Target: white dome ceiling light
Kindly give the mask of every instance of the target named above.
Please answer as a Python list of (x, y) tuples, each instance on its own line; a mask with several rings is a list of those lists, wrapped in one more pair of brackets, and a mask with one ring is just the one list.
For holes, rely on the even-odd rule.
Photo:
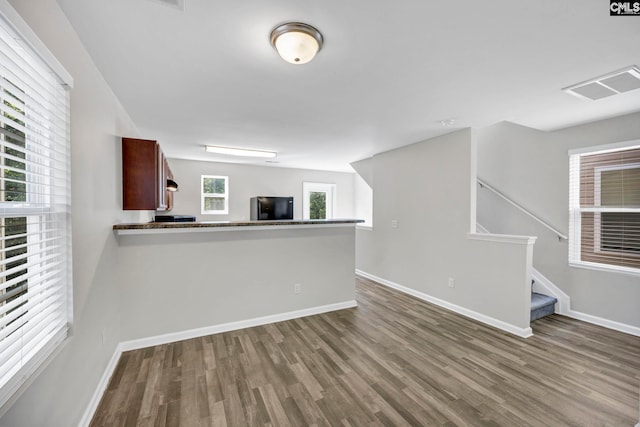
[(281, 57), (286, 61), (293, 64), (305, 64), (312, 60), (323, 45), (323, 36), (317, 29), (307, 24), (296, 22), (291, 22), (280, 25), (272, 30), (270, 38), (271, 43)]

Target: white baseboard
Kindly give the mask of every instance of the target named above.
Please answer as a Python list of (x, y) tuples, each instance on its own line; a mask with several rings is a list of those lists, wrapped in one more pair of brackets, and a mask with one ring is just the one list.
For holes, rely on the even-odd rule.
[(376, 276), (372, 275), (361, 270), (356, 269), (356, 274), (374, 281), (383, 285), (413, 296), (424, 301), (434, 304), (462, 315), (521, 337), (526, 338), (533, 336), (531, 327), (521, 328), (516, 326), (491, 317), (440, 299), (415, 290)]
[(534, 292), (536, 285), (540, 286), (545, 294), (555, 296), (558, 300), (558, 308), (557, 313), (575, 319), (632, 335), (636, 336), (640, 336), (640, 327), (637, 327), (607, 319), (576, 311), (571, 309), (570, 297), (547, 278), (534, 268), (532, 275), (534, 279)]
[(536, 269), (532, 268), (532, 277), (534, 280), (533, 291), (552, 296), (558, 299), (556, 313), (566, 315), (570, 310), (570, 297), (550, 280)]
[(586, 322), (621, 332), (640, 337), (640, 327), (638, 327), (595, 316), (573, 310), (569, 310), (568, 312), (564, 314), (565, 316)]
[(554, 296), (558, 299), (558, 308), (557, 313), (575, 319), (632, 335), (636, 336), (640, 336), (640, 327), (637, 327), (573, 310), (570, 307), (570, 297), (537, 270), (533, 269), (532, 277), (535, 279), (534, 288), (536, 292), (535, 286), (538, 285), (543, 288), (543, 293)]
[(145, 338), (127, 341), (121, 343), (122, 350), (127, 351), (159, 345), (209, 335), (252, 327), (314, 315), (332, 311), (356, 307), (358, 303), (354, 300), (343, 302), (277, 314), (256, 318), (244, 320), (188, 330)]
[(87, 407), (78, 425), (80, 427), (84, 427), (89, 426), (94, 414), (107, 387), (122, 353), (121, 345), (118, 344), (109, 362)]
[(78, 427), (85, 427), (89, 425), (112, 376), (122, 353), (128, 351), (209, 335), (289, 320), (334, 311), (356, 307), (358, 303), (354, 300), (342, 302), (283, 313), (205, 327), (123, 342), (119, 343), (103, 374), (86, 410), (79, 423)]

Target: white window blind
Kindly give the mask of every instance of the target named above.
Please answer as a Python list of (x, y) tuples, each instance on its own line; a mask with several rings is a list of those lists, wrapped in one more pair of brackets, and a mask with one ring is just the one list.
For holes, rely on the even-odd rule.
[(597, 150), (570, 154), (570, 205), (571, 223), (569, 262), (590, 266), (605, 266), (610, 269), (640, 274), (640, 140), (625, 147)]
[(31, 50), (32, 32), (26, 38), (15, 30), (15, 23), (9, 22), (5, 13), (0, 13), (0, 405), (4, 405), (20, 387), (55, 350), (67, 335), (71, 317), (70, 296), (71, 273), (70, 264), (70, 168), (69, 145), (69, 95), (65, 86), (47, 64), (40, 59), (44, 56)]

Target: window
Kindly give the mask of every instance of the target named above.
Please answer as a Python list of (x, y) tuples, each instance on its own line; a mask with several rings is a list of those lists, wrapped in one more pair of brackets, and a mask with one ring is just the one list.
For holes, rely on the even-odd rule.
[(72, 81), (65, 72), (61, 77), (57, 63), (49, 67), (41, 58), (50, 58), (50, 54), (31, 50), (29, 41), (34, 37), (26, 27), (19, 28), (27, 34), (23, 38), (5, 18), (12, 11), (0, 6), (0, 129), (0, 405), (4, 405), (8, 400), (55, 350), (67, 336), (71, 319), (70, 292), (71, 283), (70, 248), (69, 97), (67, 89)]
[(201, 214), (228, 214), (228, 176), (219, 176), (201, 175)]
[(303, 182), (303, 219), (334, 219), (335, 190), (335, 184)]
[(570, 152), (570, 173), (571, 177), (570, 196), (571, 225), (570, 230), (570, 260), (572, 264), (612, 269), (640, 274), (640, 140), (622, 147), (605, 147), (587, 152)]

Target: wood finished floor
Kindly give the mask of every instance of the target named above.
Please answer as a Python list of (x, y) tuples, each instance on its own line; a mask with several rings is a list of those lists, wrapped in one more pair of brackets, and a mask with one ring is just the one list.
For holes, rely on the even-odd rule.
[(634, 426), (638, 421), (640, 374), (640, 338), (555, 315), (533, 322), (534, 337), (521, 339), (363, 279), (357, 278), (357, 308), (193, 339), (124, 353), (90, 425), (95, 426), (523, 426)]

